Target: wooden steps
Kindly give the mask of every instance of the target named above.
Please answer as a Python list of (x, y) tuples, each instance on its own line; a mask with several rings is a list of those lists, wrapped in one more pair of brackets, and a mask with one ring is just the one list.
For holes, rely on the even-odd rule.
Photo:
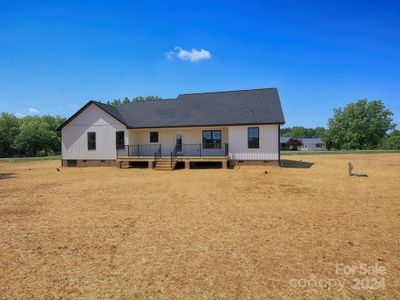
[(176, 162), (171, 165), (171, 159), (169, 158), (162, 158), (158, 160), (156, 165), (154, 169), (154, 170), (159, 171), (171, 171), (175, 168)]

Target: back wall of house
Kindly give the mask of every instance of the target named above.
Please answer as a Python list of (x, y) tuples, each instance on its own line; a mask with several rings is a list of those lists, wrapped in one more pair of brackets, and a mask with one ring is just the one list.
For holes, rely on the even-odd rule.
[[(128, 132), (125, 125), (124, 125), (104, 111), (93, 104), (92, 104), (62, 129), (62, 159), (99, 159), (103, 160), (112, 159), (116, 159), (116, 131), (125, 131), (125, 145), (128, 141)], [(88, 150), (87, 132), (96, 132), (96, 150)]]

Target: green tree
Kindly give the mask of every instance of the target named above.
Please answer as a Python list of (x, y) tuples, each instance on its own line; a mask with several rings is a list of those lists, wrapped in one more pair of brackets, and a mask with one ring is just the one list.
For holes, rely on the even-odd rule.
[(55, 132), (57, 136), (57, 139), (52, 140), (53, 143), (49, 145), (52, 152), (57, 153), (61, 151), (61, 139), (60, 132), (57, 131), (57, 128), (66, 121), (66, 118), (60, 116), (56, 116), (46, 115), (41, 117), (41, 120), (45, 121), (49, 126), (50, 130)]
[(12, 114), (6, 113), (4, 112), (0, 114), (0, 157), (11, 156), (15, 150), (13, 147), (14, 141), (19, 132), (20, 120)]
[(134, 101), (142, 101), (153, 100), (157, 100), (162, 99), (158, 96), (153, 96), (149, 95), (151, 96), (139, 96), (132, 98), (132, 100), (129, 99), (129, 97), (124, 97), (124, 98), (121, 102), (121, 99), (115, 99), (112, 101), (107, 101), (107, 104), (115, 107), (119, 106), (123, 104), (127, 104)]
[(326, 129), (322, 127), (311, 128), (307, 128), (300, 126), (294, 126), (296, 127), (289, 128), (285, 128), (281, 129), (281, 132), (282, 136), (288, 137), (305, 138), (315, 138), (320, 137), (320, 138), (324, 137)]
[(395, 150), (400, 149), (400, 130), (393, 130), (392, 132), (383, 139), (382, 144), (383, 148)]
[(326, 133), (325, 140), (328, 147), (333, 147), (339, 149), (368, 149), (375, 148), (384, 137), (387, 131), (394, 128), (395, 126), (391, 117), (393, 114), (390, 110), (386, 109), (382, 101), (378, 100), (374, 101), (368, 101), (367, 99), (363, 99), (356, 102), (348, 104), (344, 109), (340, 108), (334, 109), (334, 116), (329, 119), (329, 127)]
[(111, 101), (107, 101), (107, 104), (113, 106), (113, 107), (117, 107), (117, 106), (121, 105), (121, 101), (118, 97), (118, 99), (113, 99), (113, 101), (109, 102)]
[(132, 101), (132, 102), (135, 101), (141, 101), (154, 100), (158, 100), (162, 99), (158, 96), (153, 96), (149, 95), (151, 96), (138, 96), (133, 98)]
[(314, 130), (313, 134), (314, 135), (309, 137), (311, 138), (322, 138), (324, 137), (326, 133), (326, 129), (323, 127), (316, 127), (316, 128), (312, 130)]
[(41, 117), (41, 119), (49, 124), (51, 130), (56, 131), (57, 131), (57, 128), (66, 121), (66, 118), (59, 116), (58, 116), (45, 115)]
[(31, 156), (35, 156), (41, 152), (46, 155), (51, 151), (55, 144), (59, 144), (59, 138), (56, 132), (52, 129), (50, 124), (40, 117), (38, 116), (28, 116), (23, 118), (21, 126), (20, 131), (16, 137), (14, 143), (14, 147), (21, 153), (25, 155)]

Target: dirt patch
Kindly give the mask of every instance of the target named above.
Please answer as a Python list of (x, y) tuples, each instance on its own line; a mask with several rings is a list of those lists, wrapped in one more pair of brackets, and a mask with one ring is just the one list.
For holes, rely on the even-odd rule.
[[(357, 155), (336, 155), (292, 156), (283, 168), (271, 166), (242, 166), (238, 169), (177, 170), (172, 172), (156, 172), (150, 169), (86, 168), (61, 168), (58, 173), (59, 162), (53, 161), (18, 163), (0, 162), (0, 174), (15, 174), (0, 182), (0, 292), (3, 298), (72, 298), (76, 299), (143, 298), (284, 298), (288, 299), (331, 298), (400, 299), (400, 265), (399, 261), (400, 203), (399, 196), (400, 154)], [(360, 268), (360, 264), (385, 267), (385, 275), (336, 274), (336, 267), (342, 265)], [(349, 160), (357, 170), (368, 173), (368, 178), (349, 177), (347, 167)], [(316, 280), (330, 280), (343, 283), (344, 287), (339, 291), (337, 286), (313, 286)], [(375, 278), (385, 280), (385, 287), (372, 289), (371, 281)], [(370, 285), (357, 287), (353, 282), (360, 278)]]
[(13, 173), (0, 173), (0, 180), (3, 179), (11, 178), (15, 177), (15, 174)]
[(16, 208), (12, 207), (14, 208), (1, 208), (0, 211), (0, 216), (6, 216), (8, 215), (21, 217), (22, 216), (28, 216), (33, 214), (37, 214), (38, 212), (37, 210), (30, 208)]

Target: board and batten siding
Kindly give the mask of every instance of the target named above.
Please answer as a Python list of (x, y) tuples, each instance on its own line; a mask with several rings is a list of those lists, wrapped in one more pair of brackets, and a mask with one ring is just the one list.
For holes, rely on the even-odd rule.
[[(279, 160), (279, 124), (272, 124), (270, 125), (232, 126), (228, 126), (229, 154), (230, 159), (235, 160), (266, 160), (270, 161)], [(259, 127), (259, 149), (248, 148), (248, 127)]]
[(175, 146), (176, 142), (176, 134), (180, 134), (182, 137), (182, 144), (202, 144), (203, 138), (203, 130), (221, 130), (221, 143), (228, 143), (228, 131), (226, 127), (190, 127), (188, 128), (164, 128), (142, 129), (129, 129), (129, 144), (150, 144), (150, 132), (158, 132), (159, 140), (158, 144), (161, 144), (162, 155), (168, 156), (173, 150)]
[[(62, 129), (62, 159), (70, 159), (91, 160), (89, 159), (103, 160), (116, 159), (116, 144), (115, 131), (125, 131), (125, 145), (128, 141), (128, 133), (126, 126), (98, 107), (94, 104), (92, 104)], [(96, 132), (96, 150), (88, 150), (87, 132)]]

